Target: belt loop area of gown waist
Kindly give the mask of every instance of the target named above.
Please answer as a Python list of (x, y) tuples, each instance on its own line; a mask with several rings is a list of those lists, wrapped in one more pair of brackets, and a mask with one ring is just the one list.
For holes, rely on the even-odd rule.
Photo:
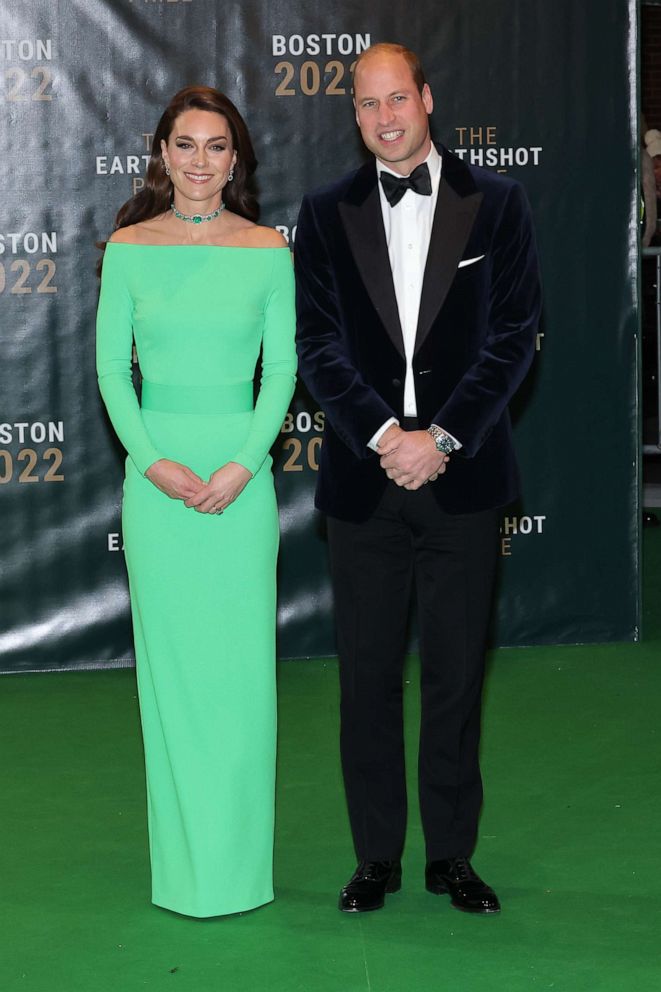
[(226, 414), (250, 412), (254, 409), (254, 386), (252, 380), (233, 383), (222, 383), (209, 386), (205, 385), (188, 386), (184, 385), (154, 383), (143, 379), (142, 387), (141, 404), (143, 409), (162, 412), (187, 414)]

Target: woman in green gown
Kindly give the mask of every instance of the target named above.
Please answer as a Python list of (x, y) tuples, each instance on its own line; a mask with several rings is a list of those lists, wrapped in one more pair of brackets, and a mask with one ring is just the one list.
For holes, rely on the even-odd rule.
[[(278, 433), (293, 392), (295, 373), (293, 278), (289, 249), (277, 231), (254, 224), (258, 209), (246, 186), (256, 164), (247, 128), (232, 102), (212, 88), (190, 87), (175, 95), (156, 128), (145, 188), (122, 207), (104, 256), (97, 326), (97, 364), (100, 389), (114, 428), (127, 451), (123, 509), (123, 531), (133, 618), (138, 686), (145, 752), (153, 903), (184, 915), (206, 917), (249, 910), (273, 899), (272, 875), (276, 720), (275, 697), (276, 561), (279, 533), (269, 450)], [(131, 363), (134, 341), (143, 378), (141, 405), (132, 386)], [(252, 383), (260, 354), (262, 373), (256, 402)]]

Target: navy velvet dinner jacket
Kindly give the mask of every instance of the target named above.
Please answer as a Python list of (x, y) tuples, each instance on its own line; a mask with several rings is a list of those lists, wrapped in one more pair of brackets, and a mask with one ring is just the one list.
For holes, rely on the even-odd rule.
[[(537, 256), (529, 206), (519, 183), (485, 169), (471, 167), (446, 149), (441, 147), (442, 172), (422, 290), (413, 364), (419, 426), (425, 428), (434, 422), (459, 440), (463, 448), (452, 455), (446, 472), (430, 485), (441, 506), (449, 513), (470, 513), (506, 504), (518, 494), (519, 481), (507, 405), (526, 374), (533, 356), (540, 308), (540, 288)], [(380, 205), (375, 164), (371, 162), (330, 186), (306, 196), (301, 205), (295, 248), (300, 373), (309, 391), (327, 415), (316, 496), (316, 507), (336, 518), (360, 522), (372, 514), (388, 481), (377, 456), (366, 444), (387, 418), (403, 418), (405, 354)]]

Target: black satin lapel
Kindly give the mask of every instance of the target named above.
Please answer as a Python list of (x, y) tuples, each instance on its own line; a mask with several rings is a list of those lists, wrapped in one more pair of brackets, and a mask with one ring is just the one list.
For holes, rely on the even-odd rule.
[(404, 356), (404, 345), (381, 211), (378, 188), (375, 184), (373, 189), (361, 203), (341, 201), (338, 207), (354, 259), (371, 300), (388, 334), (398, 351)]
[(483, 194), (478, 192), (461, 198), (442, 176), (439, 189), (422, 290), (416, 339), (415, 352), (422, 346), (445, 299), (455, 276), (481, 202)]

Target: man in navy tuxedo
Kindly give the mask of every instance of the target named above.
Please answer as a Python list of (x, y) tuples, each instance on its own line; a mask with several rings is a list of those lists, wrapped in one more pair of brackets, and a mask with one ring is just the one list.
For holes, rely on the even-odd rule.
[(471, 867), (482, 797), (479, 757), (480, 711), (486, 640), (497, 554), (500, 508), (517, 496), (519, 483), (507, 407), (532, 360), (540, 305), (538, 267), (529, 206), (516, 181), (470, 165), (430, 139), (429, 123), (434, 100), (416, 55), (401, 46), (379, 44), (361, 54), (354, 73), (354, 112), (364, 142), (376, 159), (302, 201), (296, 240), (299, 357), (302, 379), (327, 416), (315, 505), (327, 515), (340, 664), (342, 766), (358, 868), (340, 893), (340, 908), (348, 913), (378, 909), (400, 885), (406, 814), (402, 702), (402, 670), (412, 587), (417, 601), (421, 665), (421, 726), (419, 752), (419, 795), (427, 858), (425, 885), (431, 893), (448, 893), (457, 909), (490, 914), (500, 910), (499, 898)]

